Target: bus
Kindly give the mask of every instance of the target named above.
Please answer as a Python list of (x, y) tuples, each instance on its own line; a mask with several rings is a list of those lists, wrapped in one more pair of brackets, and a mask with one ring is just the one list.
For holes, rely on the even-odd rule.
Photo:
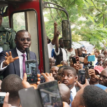
[[(31, 34), (32, 42), (30, 49), (30, 51), (31, 51), (35, 52), (37, 57), (39, 68), (41, 73), (44, 72), (49, 72), (49, 60), (47, 46), (47, 39), (45, 29), (45, 27), (43, 15), (43, 9), (46, 8), (53, 8), (58, 9), (62, 11), (64, 11), (67, 16), (67, 20), (63, 21), (63, 26), (62, 24), (63, 32), (63, 38), (65, 41), (64, 43), (66, 48), (69, 44), (71, 47), (71, 32), (70, 28), (69, 17), (65, 9), (62, 7), (56, 4), (48, 2), (44, 2), (41, 0), (0, 0), (0, 10), (2, 10), (4, 15), (4, 17), (8, 17), (9, 21), (8, 20), (9, 26), (9, 27), (14, 29), (16, 31), (23, 29), (28, 31)], [(56, 7), (52, 6), (48, 7), (47, 4), (50, 4), (58, 6)], [(19, 21), (20, 23), (20, 24), (18, 23)]]

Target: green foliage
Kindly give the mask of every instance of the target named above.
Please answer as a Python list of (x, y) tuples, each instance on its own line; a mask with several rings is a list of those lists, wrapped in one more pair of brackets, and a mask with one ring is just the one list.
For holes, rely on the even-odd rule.
[[(45, 0), (43, 1), (47, 1), (55, 3), (65, 8), (67, 11), (69, 15), (69, 19), (71, 24), (71, 26), (75, 26), (71, 29), (73, 33), (72, 36), (73, 36), (72, 39), (73, 41), (77, 41), (82, 39), (83, 40), (89, 41), (91, 43), (96, 46), (96, 48), (100, 49), (100, 42), (107, 41), (107, 36), (106, 38), (107, 32), (107, 0), (68, 0)], [(64, 12), (58, 11), (58, 13), (55, 9), (51, 9), (52, 12), (50, 14), (49, 10), (50, 11), (48, 8), (48, 14), (45, 14), (45, 17), (47, 17), (49, 21), (46, 22), (46, 28), (47, 36), (52, 39), (53, 37), (53, 30), (54, 32), (53, 25), (53, 24), (55, 20), (58, 24), (58, 27), (61, 33), (61, 21), (64, 19), (66, 19), (66, 15), (65, 17)], [(77, 35), (81, 35), (79, 39)], [(51, 17), (53, 16), (54, 18)], [(77, 36), (77, 40), (76, 38)]]

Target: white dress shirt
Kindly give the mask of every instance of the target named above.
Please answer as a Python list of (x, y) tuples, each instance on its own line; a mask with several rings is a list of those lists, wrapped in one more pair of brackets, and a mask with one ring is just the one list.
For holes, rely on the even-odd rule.
[(54, 47), (54, 45), (52, 45), (51, 41), (48, 45), (47, 43), (48, 51), (49, 58), (51, 58), (51, 52)]
[(74, 100), (74, 96), (75, 97), (77, 92), (76, 91), (75, 85), (70, 91), (70, 93), (72, 96)]
[[(20, 71), (20, 78), (23, 79), (23, 56), (21, 55), (25, 54), (26, 56), (26, 53), (24, 53), (20, 52), (16, 47), (16, 51), (18, 55), (19, 59), (19, 65), (20, 69), (19, 67)], [(3, 65), (3, 61), (0, 66), (0, 71), (2, 71), (6, 69), (8, 67), (6, 66), (7, 67), (2, 67)], [(24, 59), (27, 60), (27, 57)]]

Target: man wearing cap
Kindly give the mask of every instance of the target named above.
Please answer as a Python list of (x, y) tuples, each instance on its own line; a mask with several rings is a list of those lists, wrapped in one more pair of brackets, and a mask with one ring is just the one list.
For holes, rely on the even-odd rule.
[(0, 13), (0, 52), (11, 49), (15, 47), (15, 41), (14, 43), (15, 35), (16, 35), (15, 31), (12, 30), (14, 29), (8, 28), (4, 28), (2, 25), (2, 20), (3, 14), (1, 10)]

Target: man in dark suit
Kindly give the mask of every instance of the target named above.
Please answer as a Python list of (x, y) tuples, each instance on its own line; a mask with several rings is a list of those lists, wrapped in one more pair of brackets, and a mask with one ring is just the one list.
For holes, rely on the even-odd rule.
[[(31, 44), (31, 35), (25, 30), (21, 30), (17, 32), (16, 35), (15, 41), (16, 45), (16, 48), (12, 49), (8, 51), (4, 51), (1, 53), (0, 54), (0, 60), (1, 66), (0, 71), (2, 74), (4, 79), (7, 75), (12, 74), (16, 74), (20, 76), (22, 79), (23, 77), (23, 68), (26, 66), (23, 66), (23, 59), (24, 61), (23, 53), (25, 56), (25, 60), (27, 60), (26, 49), (27, 48), (29, 48)], [(30, 51), (29, 54), (30, 59), (37, 60), (35, 53), (34, 53)]]

